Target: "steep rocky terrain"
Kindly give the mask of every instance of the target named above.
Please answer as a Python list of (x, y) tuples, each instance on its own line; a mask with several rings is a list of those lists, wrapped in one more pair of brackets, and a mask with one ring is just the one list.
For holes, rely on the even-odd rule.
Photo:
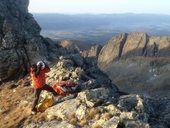
[[(101, 69), (107, 69), (113, 61), (121, 58), (125, 61), (128, 56), (132, 57), (132, 61), (128, 61), (129, 67), (133, 67), (132, 69), (129, 68), (129, 72), (140, 66), (136, 64), (137, 60), (133, 59), (133, 55), (140, 56), (144, 55), (148, 57), (154, 40), (166, 40), (169, 38), (154, 38), (149, 41), (152, 43), (146, 43), (149, 37), (145, 34), (136, 33), (129, 35), (125, 33), (113, 38), (116, 47), (112, 47), (112, 39), (109, 44), (110, 44), (108, 51), (109, 55), (105, 51), (107, 45), (103, 47), (100, 53), (101, 46), (93, 47), (90, 52), (84, 52), (84, 57), (79, 53), (73, 49), (66, 49), (60, 46), (49, 39), (46, 39), (40, 36), (40, 28), (34, 19), (30, 13), (29, 15), (27, 8), (29, 1), (27, 0), (0, 0), (0, 23), (1, 27), (0, 32), (0, 79), (2, 82), (0, 88), (0, 127), (3, 128), (82, 128), (150, 128), (169, 128), (170, 126), (169, 119), (170, 121), (170, 103), (168, 98), (153, 99), (146, 95), (130, 94), (120, 92), (116, 85), (109, 79), (107, 75), (98, 68), (95, 56), (99, 55)], [(54, 102), (50, 108), (46, 107), (46, 110), (39, 112), (35, 115), (31, 115), (31, 108), (33, 97), (33, 90), (31, 86), (31, 81), (29, 75), (25, 76), (29, 66), (38, 60), (46, 60), (50, 64), (51, 70), (47, 75), (47, 83), (51, 85), (61, 81), (73, 81), (82, 88), (81, 92), (73, 94), (54, 97)], [(147, 64), (143, 66), (148, 66), (148, 61), (153, 68), (150, 69), (151, 76), (164, 71), (168, 74), (169, 66), (168, 68), (169, 59), (165, 59), (169, 54), (168, 45), (163, 45), (159, 47), (164, 50), (158, 55), (164, 55), (165, 58), (145, 61), (141, 61)], [(51, 94), (44, 91), (41, 98), (41, 102), (43, 100), (43, 96), (52, 97)], [(119, 61), (117, 61), (118, 65), (123, 69), (121, 65), (125, 67), (127, 62)], [(9, 78), (19, 78), (21, 75), (26, 77), (11, 81)], [(106, 63), (102, 59), (102, 54), (106, 57), (107, 65), (103, 65)], [(164, 75), (168, 77), (161, 76), (169, 81), (168, 75)], [(133, 78), (129, 80), (139, 80)], [(146, 47), (150, 44), (151, 44), (151, 47)], [(134, 48), (130, 46), (134, 44)], [(123, 50), (125, 46), (127, 50)], [(135, 48), (139, 48), (136, 52)], [(108, 57), (112, 55), (112, 59)], [(167, 68), (163, 68), (165, 64)], [(160, 70), (156, 70), (158, 66)], [(120, 82), (123, 85), (122, 79)], [(130, 50), (134, 51), (132, 54)], [(125, 86), (128, 85), (124, 83)]]
[[(6, 128), (11, 127), (16, 128), (20, 127), (27, 128), (63, 128), (67, 127), (72, 128), (139, 128), (137, 127), (146, 128), (169, 128), (170, 124), (169, 123), (170, 118), (169, 114), (170, 110), (169, 108), (170, 104), (169, 99), (165, 98), (159, 99), (153, 99), (144, 95), (131, 94), (122, 96), (119, 95), (119, 91), (115, 85), (110, 82), (112, 81), (96, 67), (96, 62), (90, 58), (84, 58), (79, 55), (81, 54), (70, 53), (69, 54), (59, 57), (51, 68), (51, 70), (48, 74), (47, 79), (47, 83), (51, 85), (59, 81), (70, 80), (76, 82), (82, 89), (80, 93), (61, 96), (55, 97), (55, 102), (53, 106), (49, 108), (44, 111), (39, 112), (35, 115), (31, 115), (31, 104), (33, 97), (32, 87), (30, 85), (30, 78), (26, 77), (18, 81), (16, 81), (5, 83), (3, 85), (0, 92), (0, 101), (4, 104), (0, 104), (0, 123), (2, 128)], [(42, 96), (45, 94), (51, 96), (50, 93), (43, 92)]]
[(1, 0), (0, 3), (0, 80), (4, 80), (11, 77), (15, 78), (14, 77), (22, 73), (26, 73), (29, 65), (40, 59), (44, 59), (48, 56), (46, 46), (44, 42), (44, 40), (40, 35), (40, 28), (36, 21), (34, 19), (32, 15), (33, 14), (28, 13), (28, 9), (27, 9), (29, 2), (29, 0)]
[(101, 67), (106, 65), (104, 64), (107, 64), (113, 61), (115, 61), (119, 59), (127, 59), (131, 57), (140, 56), (152, 57), (152, 53), (153, 47), (154, 42), (158, 44), (159, 46), (159, 52), (158, 57), (169, 57), (170, 55), (170, 50), (169, 52), (170, 44), (170, 37), (152, 37), (154, 36), (149, 37), (146, 33), (139, 32), (135, 32), (133, 33), (128, 33), (130, 34), (124, 33), (120, 34), (114, 37), (110, 40), (108, 42), (102, 49), (100, 52), (98, 61), (100, 66)]
[[(170, 37), (150, 37), (145, 33), (141, 33), (130, 33), (129, 34), (123, 33), (118, 35), (114, 37), (105, 45), (103, 47), (99, 54), (98, 59), (98, 64), (101, 69), (111, 78), (114, 83), (116, 83), (120, 90), (125, 91), (131, 93), (140, 93), (156, 97), (170, 97), (170, 80), (170, 58), (169, 60), (170, 54)], [(154, 42), (159, 45), (158, 57), (153, 57), (153, 52)]]

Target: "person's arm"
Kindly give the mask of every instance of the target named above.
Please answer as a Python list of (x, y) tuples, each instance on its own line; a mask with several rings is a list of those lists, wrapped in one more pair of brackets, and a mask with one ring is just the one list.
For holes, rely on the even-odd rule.
[(44, 63), (45, 65), (44, 73), (45, 72), (46, 73), (50, 72), (50, 69), (48, 65)]
[(42, 65), (40, 63), (37, 67), (37, 69), (35, 73), (36, 78), (39, 74), (40, 74)]

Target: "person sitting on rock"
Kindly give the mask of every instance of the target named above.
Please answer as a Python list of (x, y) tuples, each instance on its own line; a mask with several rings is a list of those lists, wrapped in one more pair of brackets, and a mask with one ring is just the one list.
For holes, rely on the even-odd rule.
[(30, 74), (32, 82), (32, 85), (34, 89), (34, 98), (32, 106), (32, 114), (36, 113), (36, 106), (38, 103), (40, 95), (42, 90), (45, 90), (51, 92), (55, 95), (57, 95), (57, 94), (54, 89), (50, 86), (46, 84), (45, 79), (45, 74), (50, 71), (50, 69), (44, 62), (40, 61), (38, 62), (36, 63), (38, 64), (33, 64), (30, 69)]

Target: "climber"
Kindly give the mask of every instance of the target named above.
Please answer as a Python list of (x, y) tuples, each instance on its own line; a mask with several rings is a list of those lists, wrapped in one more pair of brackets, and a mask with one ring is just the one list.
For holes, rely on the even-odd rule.
[(53, 93), (54, 95), (58, 95), (57, 94), (53, 89), (52, 87), (46, 84), (45, 79), (45, 74), (50, 71), (50, 69), (44, 62), (40, 61), (38, 62), (36, 63), (38, 64), (33, 64), (30, 69), (30, 74), (32, 82), (32, 85), (34, 89), (34, 98), (32, 106), (32, 114), (36, 113), (36, 106), (38, 103), (39, 98), (42, 90), (46, 90)]
[(153, 53), (153, 57), (157, 57), (158, 55), (159, 45), (154, 42)]

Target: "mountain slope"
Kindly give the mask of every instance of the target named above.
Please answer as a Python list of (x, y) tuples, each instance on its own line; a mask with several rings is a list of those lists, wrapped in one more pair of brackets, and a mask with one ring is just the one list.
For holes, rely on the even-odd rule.
[[(131, 33), (127, 34), (123, 33), (116, 36), (111, 39), (108, 43), (104, 45), (99, 54), (98, 59), (98, 64), (101, 70), (105, 72), (111, 78), (114, 83), (116, 83), (120, 90), (129, 92), (130, 93), (140, 93), (153, 96), (161, 97), (165, 97), (170, 96), (169, 90), (170, 90), (169, 86), (170, 72), (169, 67), (170, 69), (170, 37), (152, 37), (154, 36), (149, 37), (146, 33)], [(153, 57), (154, 41), (158, 46), (159, 48), (157, 57)]]

